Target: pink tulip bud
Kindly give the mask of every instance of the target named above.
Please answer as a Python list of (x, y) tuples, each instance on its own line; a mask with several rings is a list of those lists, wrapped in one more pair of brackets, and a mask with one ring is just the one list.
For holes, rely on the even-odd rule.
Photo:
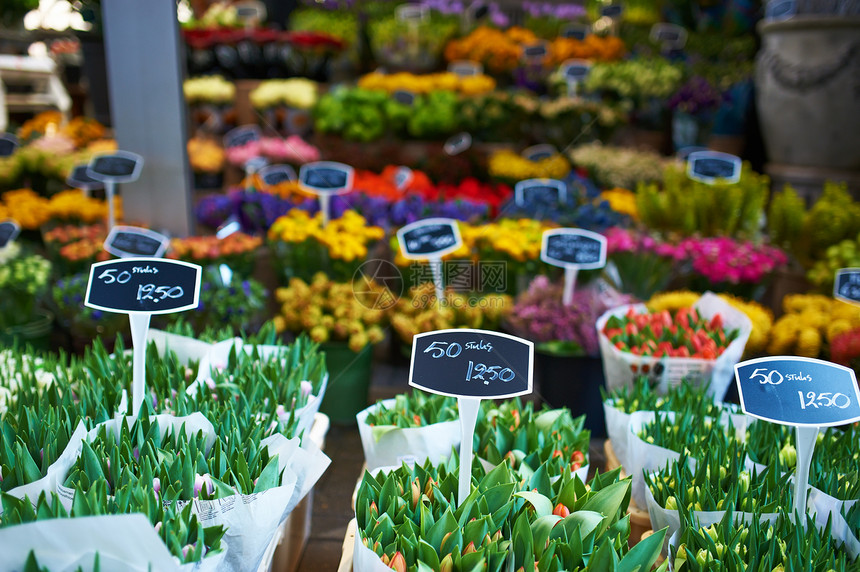
[(182, 554), (183, 560), (187, 558), (188, 555), (195, 547), (189, 543), (182, 548)]
[(207, 473), (203, 475), (199, 475), (199, 474), (195, 476), (194, 491), (194, 497), (197, 498), (205, 485), (207, 494), (211, 496), (214, 491), (214, 485), (211, 480), (211, 476)]
[(306, 380), (302, 380), (300, 386), (302, 396), (306, 397), (310, 395), (312, 391), (313, 387), (310, 381)]
[(160, 478), (156, 477), (154, 477), (152, 483), (153, 489), (156, 494), (160, 493), (161, 485)]
[(161, 530), (162, 526), (162, 522), (160, 521), (155, 524), (154, 529), (157, 535), (158, 534), (159, 534)]
[(282, 417), (286, 415), (286, 411), (283, 405), (278, 405), (276, 409), (276, 414), (278, 417)]
[(205, 381), (206, 384), (210, 390), (215, 390), (216, 386), (216, 384), (212, 378), (206, 378)]

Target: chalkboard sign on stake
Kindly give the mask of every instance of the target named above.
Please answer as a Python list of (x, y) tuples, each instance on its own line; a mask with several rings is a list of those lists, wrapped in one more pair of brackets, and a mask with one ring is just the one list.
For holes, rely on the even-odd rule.
[(605, 236), (587, 230), (568, 228), (547, 230), (542, 234), (541, 260), (549, 264), (565, 268), (565, 279), (563, 293), (563, 304), (567, 306), (572, 303), (577, 276), (580, 269), (592, 269), (601, 268), (606, 265), (607, 242)]
[(107, 184), (127, 183), (137, 180), (144, 163), (143, 157), (137, 154), (125, 151), (115, 151), (109, 154), (94, 155), (87, 167), (86, 175), (95, 180)]
[(241, 231), (241, 225), (235, 215), (232, 215), (220, 225), (215, 234), (217, 238), (222, 240), (235, 233)]
[(561, 71), (565, 80), (568, 82), (575, 82), (580, 83), (585, 81), (592, 68), (592, 64), (588, 60), (576, 59), (568, 59), (561, 64)]
[(462, 77), (469, 77), (483, 74), (483, 67), (481, 63), (464, 60), (459, 60), (449, 63), (448, 67), (448, 71)]
[(651, 28), (649, 36), (652, 42), (661, 44), (667, 48), (676, 49), (680, 49), (684, 47), (686, 43), (688, 35), (686, 29), (678, 25), (667, 23), (655, 23)]
[(460, 248), (462, 242), (457, 221), (447, 218), (430, 218), (417, 221), (398, 229), (397, 236), (403, 256), (408, 259), (423, 260), (432, 257), (441, 257)]
[(796, 0), (770, 0), (767, 4), (765, 10), (765, 18), (768, 20), (782, 20), (790, 18), (796, 14)]
[(267, 18), (267, 10), (264, 3), (256, 0), (246, 0), (234, 5), (237, 20), (243, 24), (246, 28), (251, 27), (255, 27), (262, 23)]
[(329, 161), (319, 161), (305, 164), (301, 167), (299, 173), (299, 183), (302, 188), (316, 195), (319, 199), (323, 220), (323, 225), (326, 226), (330, 218), (330, 210), (329, 205), (331, 196), (346, 193), (352, 190), (354, 178), (354, 170), (351, 166), (341, 163)]
[(0, 222), (0, 248), (3, 248), (16, 239), (20, 232), (20, 227), (14, 220), (8, 219)]
[(533, 382), (534, 346), (532, 342), (502, 333), (473, 329), (449, 329), (417, 334), (413, 339), (409, 385), (422, 390), (437, 394), (457, 397), (461, 424), (460, 466), (458, 500), (461, 505), (470, 492), (472, 457), (472, 445), (474, 430), (481, 399), (508, 398), (532, 393)]
[(397, 20), (407, 22), (422, 22), (428, 19), (429, 15), (429, 12), (426, 6), (414, 4), (401, 4), (395, 10), (395, 16)]
[(620, 4), (612, 4), (611, 5), (603, 6), (600, 11), (601, 16), (616, 19), (621, 17), (623, 13), (623, 6)]
[(556, 200), (563, 204), (567, 202), (567, 186), (562, 180), (537, 178), (520, 181), (515, 185), (515, 204), (522, 207), (526, 201), (526, 195), (540, 195), (549, 194), (554, 196)]
[(413, 171), (409, 167), (401, 166), (395, 171), (394, 178), (394, 183), (398, 190), (404, 190), (410, 183), (414, 177)]
[(104, 243), (104, 249), (111, 254), (120, 258), (141, 257), (151, 257), (160, 258), (164, 253), (169, 245), (169, 238), (161, 234), (146, 228), (119, 225), (112, 228)]
[(0, 135), (0, 157), (6, 157), (12, 155), (19, 146), (19, 141), (12, 133), (4, 133)]
[(855, 304), (860, 304), (860, 268), (842, 268), (837, 271), (835, 275), (833, 295), (836, 299)]
[(795, 480), (795, 511), (804, 512), (806, 508), (807, 489), (810, 464), (816, 440), (820, 427), (837, 426), (860, 421), (860, 393), (853, 369), (822, 360), (792, 356), (773, 356), (745, 361), (735, 365), (735, 375), (742, 411), (746, 414), (767, 421), (795, 427), (797, 456)]
[(138, 179), (144, 162), (143, 157), (134, 153), (119, 150), (109, 154), (95, 155), (87, 166), (87, 176), (103, 183), (107, 200), (108, 214), (108, 231), (112, 229), (115, 223), (115, 215), (114, 200), (116, 184), (132, 182)]
[(395, 90), (392, 95), (393, 99), (399, 103), (409, 106), (413, 106), (415, 101), (415, 94), (409, 91), (405, 90)]
[(66, 180), (66, 182), (69, 186), (80, 189), (86, 193), (84, 194), (89, 194), (90, 191), (104, 188), (104, 184), (100, 181), (94, 179), (87, 174), (88, 166), (87, 164), (83, 164), (74, 167)]
[(226, 133), (223, 138), (223, 143), (225, 148), (230, 148), (245, 145), (252, 142), (261, 140), (261, 131), (258, 125), (246, 125), (234, 128)]
[(444, 143), (443, 148), (446, 154), (453, 156), (457, 155), (470, 148), (472, 143), (472, 138), (470, 134), (466, 132), (463, 132), (452, 136)]
[(297, 180), (297, 175), (292, 166), (284, 164), (277, 164), (264, 167), (259, 170), (258, 174), (265, 185), (272, 186), (285, 182)]
[(172, 313), (196, 308), (198, 304), (202, 270), (200, 266), (180, 261), (149, 257), (115, 260), (96, 263), (91, 266), (84, 302), (85, 306), (110, 312), (125, 313), (129, 315), (133, 345), (133, 381), (132, 385), (133, 415), (138, 415), (145, 393), (146, 341), (151, 315)]
[(403, 258), (414, 260), (429, 260), (433, 274), (436, 297), (439, 304), (445, 299), (441, 260), (443, 256), (457, 250), (463, 244), (457, 221), (449, 218), (431, 218), (417, 221), (403, 227), (397, 232), (397, 236)]
[(523, 58), (528, 62), (541, 61), (547, 54), (547, 45), (543, 42), (533, 44), (524, 46), (523, 49)]
[(531, 146), (522, 151), (521, 156), (531, 161), (538, 161), (552, 157), (558, 154), (558, 150), (552, 144), (541, 144), (537, 145)]
[(708, 184), (715, 184), (719, 182), (730, 184), (736, 183), (740, 180), (742, 163), (739, 157), (725, 153), (713, 151), (702, 151), (689, 154), (687, 158), (687, 175), (691, 179)]
[(574, 39), (582, 41), (591, 33), (591, 25), (580, 23), (571, 23), (562, 27), (560, 35), (565, 38)]

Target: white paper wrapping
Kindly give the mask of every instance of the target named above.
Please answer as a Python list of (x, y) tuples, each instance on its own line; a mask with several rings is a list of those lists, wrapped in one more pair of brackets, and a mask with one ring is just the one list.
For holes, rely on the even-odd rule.
[(205, 342), (194, 338), (171, 333), (156, 329), (148, 329), (147, 343), (154, 343), (160, 355), (164, 356), (167, 350), (173, 351), (176, 354), (179, 361), (187, 365), (193, 362), (200, 362), (209, 352), (214, 344)]
[[(287, 350), (288, 346), (266, 345), (255, 346), (250, 344), (245, 344), (241, 338), (235, 338), (211, 345), (209, 351), (200, 362), (197, 379), (195, 383), (189, 386), (188, 391), (194, 393), (199, 385), (212, 378), (211, 368), (222, 368), (226, 367), (231, 349), (235, 346), (237, 351), (245, 351), (249, 356), (256, 347), (261, 357), (268, 360)], [(326, 374), (322, 381), (318, 395), (309, 396), (308, 404), (296, 410), (297, 427), (296, 434), (301, 434), (310, 430), (315, 416), (318, 412), (327, 388), (328, 374)], [(282, 404), (286, 412), (279, 418), (282, 423), (288, 422), (291, 410), (290, 404)]]
[[(303, 443), (298, 437), (291, 439), (277, 434), (262, 440), (261, 445), (268, 447), (270, 456), (278, 454), (279, 468), (284, 471), (280, 486), (250, 495), (236, 495), (215, 500), (193, 500), (193, 510), (204, 527), (222, 525), (227, 529), (221, 543), (228, 549), (219, 570), (254, 571), (258, 569), (278, 529), (289, 514), (314, 485), (331, 461), (309, 438)], [(121, 420), (116, 418), (99, 425), (75, 442), (71, 441), (61, 457), (63, 461), (56, 469), (57, 494), (68, 511), (73, 499), (73, 490), (62, 485), (80, 452), (83, 438), (94, 439), (103, 424), (119, 433), (116, 429)], [(194, 413), (184, 417), (161, 415), (154, 416), (163, 435), (169, 426), (177, 429), (185, 424), (188, 434), (202, 431), (208, 437), (206, 447), (211, 447), (216, 439), (214, 427), (201, 413)], [(126, 418), (127, 423), (133, 422), (131, 418)], [(74, 453), (66, 455), (70, 448)]]
[(745, 314), (730, 305), (713, 293), (706, 292), (694, 305), (704, 317), (711, 318), (718, 313), (722, 314), (725, 330), (738, 329), (739, 334), (716, 360), (708, 360), (693, 358), (665, 357), (660, 358), (640, 356), (618, 350), (602, 332), (604, 327), (611, 316), (623, 316), (631, 307), (638, 312), (648, 311), (643, 304), (621, 306), (607, 311), (598, 320), (596, 324), (608, 392), (623, 386), (632, 387), (635, 379), (646, 368), (649, 376), (655, 379), (658, 392), (665, 393), (669, 387), (679, 384), (686, 377), (711, 380), (709, 394), (721, 399), (734, 377), (733, 367), (741, 358), (752, 328), (751, 322)]
[(0, 529), (0, 544), (2, 548), (2, 565), (4, 570), (22, 570), (30, 552), (34, 551), (40, 566), (48, 568), (53, 572), (73, 572), (79, 567), (90, 571), (98, 552), (101, 570), (113, 572), (146, 572), (153, 570), (168, 572), (208, 572), (223, 568), (226, 555), (225, 549), (197, 563), (182, 565), (172, 556), (146, 517), (141, 514), (123, 515), (97, 516), (70, 519), (66, 518), (46, 520)]
[[(400, 466), (402, 462), (423, 464), (428, 458), (433, 464), (449, 458), (452, 448), (459, 450), (460, 438), (459, 422), (454, 420), (413, 428), (398, 428), (393, 426), (371, 427), (366, 422), (368, 415), (380, 408), (379, 404), (375, 404), (355, 414), (368, 470), (388, 466)], [(395, 399), (382, 400), (382, 407), (389, 408), (394, 407)]]
[(616, 408), (615, 404), (617, 400), (613, 399), (609, 399), (603, 402), (605, 422), (607, 429), (607, 434), (611, 442), (612, 449), (621, 466), (627, 470), (629, 469), (628, 442), (630, 415)]

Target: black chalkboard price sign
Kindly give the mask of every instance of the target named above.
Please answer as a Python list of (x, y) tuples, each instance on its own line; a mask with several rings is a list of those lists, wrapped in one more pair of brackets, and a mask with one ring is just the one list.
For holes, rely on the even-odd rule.
[(708, 184), (714, 184), (718, 182), (732, 184), (740, 181), (742, 163), (739, 157), (725, 153), (713, 151), (701, 151), (687, 155), (687, 174), (689, 178)]
[(851, 303), (860, 304), (860, 268), (843, 268), (836, 272), (834, 284), (834, 298)]
[(135, 181), (139, 176), (144, 160), (140, 155), (125, 151), (116, 151), (110, 154), (95, 156), (88, 165), (86, 173), (90, 178), (106, 183), (122, 183)]
[(121, 258), (138, 257), (161, 257), (169, 244), (169, 239), (163, 235), (149, 229), (130, 226), (115, 226), (111, 230), (104, 244), (104, 249), (108, 252)]
[(623, 12), (623, 6), (620, 4), (612, 4), (607, 6), (603, 6), (600, 11), (601, 16), (605, 17), (614, 18), (620, 18)]
[(405, 90), (397, 90), (392, 93), (393, 99), (399, 103), (405, 105), (409, 106), (413, 106), (415, 102), (415, 93)]
[(561, 70), (565, 81), (570, 82), (584, 82), (588, 76), (592, 68), (592, 64), (588, 60), (571, 59), (562, 63)]
[(438, 258), (456, 250), (461, 246), (462, 242), (457, 223), (454, 219), (438, 218), (421, 220), (403, 227), (397, 232), (397, 236), (403, 256), (408, 259), (421, 259)]
[(259, 127), (255, 125), (246, 125), (237, 127), (229, 131), (224, 135), (223, 140), (224, 147), (227, 148), (242, 146), (261, 139), (261, 132)]
[(572, 266), (582, 269), (592, 269), (605, 267), (606, 261), (607, 242), (605, 237), (597, 233), (580, 229), (565, 228), (545, 231), (542, 238), (541, 260), (555, 266), (566, 267)]
[(469, 77), (483, 74), (483, 66), (479, 63), (466, 60), (452, 61), (448, 66), (448, 71), (460, 77)]
[(300, 168), (299, 177), (299, 182), (302, 187), (318, 195), (326, 195), (346, 193), (352, 189), (354, 177), (354, 169), (350, 166), (342, 163), (327, 161), (320, 161), (305, 164)]
[(583, 41), (591, 33), (591, 28), (589, 25), (581, 23), (571, 23), (563, 27), (560, 33), (561, 37)]
[(15, 221), (9, 220), (0, 222), (0, 248), (4, 247), (16, 238), (20, 232), (20, 226)]
[(292, 166), (284, 164), (268, 165), (257, 172), (265, 185), (272, 186), (285, 182), (297, 180), (297, 176), (295, 171)]
[(520, 180), (515, 186), (514, 192), (515, 198), (515, 203), (520, 206), (524, 205), (529, 200), (540, 200), (548, 202), (551, 201), (566, 203), (567, 199), (567, 185), (562, 181), (554, 179), (538, 179)]
[(86, 191), (101, 189), (104, 186), (102, 182), (93, 178), (87, 173), (88, 169), (88, 165), (84, 164), (85, 165), (79, 165), (74, 167), (66, 180), (66, 182), (69, 186)]
[(521, 156), (531, 161), (538, 161), (552, 157), (558, 154), (558, 150), (552, 144), (541, 144), (537, 145), (531, 146), (522, 151)]
[(15, 136), (9, 133), (0, 134), (0, 157), (6, 157), (12, 155), (19, 146), (19, 141)]
[(547, 54), (547, 47), (545, 43), (538, 43), (529, 45), (523, 47), (523, 57), (527, 60), (538, 60), (544, 58)]
[(659, 43), (672, 48), (683, 48), (687, 40), (687, 31), (682, 27), (674, 24), (664, 23), (656, 23), (651, 28), (649, 36), (652, 42)]
[(508, 398), (526, 394), (532, 391), (533, 378), (534, 346), (532, 342), (501, 333), (472, 329), (449, 329), (417, 334), (413, 339), (409, 385), (433, 393), (450, 396), (480, 398)]
[(112, 312), (132, 314), (163, 314), (195, 309), (198, 305), (201, 275), (201, 266), (179, 261), (148, 257), (101, 262), (92, 264), (84, 304), (89, 307)]

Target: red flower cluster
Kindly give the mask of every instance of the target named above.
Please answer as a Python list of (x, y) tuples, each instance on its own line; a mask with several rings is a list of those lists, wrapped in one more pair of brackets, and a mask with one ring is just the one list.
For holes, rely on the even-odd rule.
[(736, 330), (726, 333), (721, 315), (717, 314), (710, 320), (703, 318), (696, 308), (688, 307), (678, 310), (673, 316), (667, 309), (657, 313), (637, 313), (632, 307), (623, 317), (613, 316), (608, 320), (601, 333), (607, 337), (619, 350), (637, 355), (659, 357), (688, 357), (711, 360), (716, 359), (739, 334)]
[(832, 339), (830, 348), (831, 354), (831, 361), (849, 367), (853, 367), (854, 363), (860, 356), (860, 329), (855, 329), (843, 333), (836, 336)]

